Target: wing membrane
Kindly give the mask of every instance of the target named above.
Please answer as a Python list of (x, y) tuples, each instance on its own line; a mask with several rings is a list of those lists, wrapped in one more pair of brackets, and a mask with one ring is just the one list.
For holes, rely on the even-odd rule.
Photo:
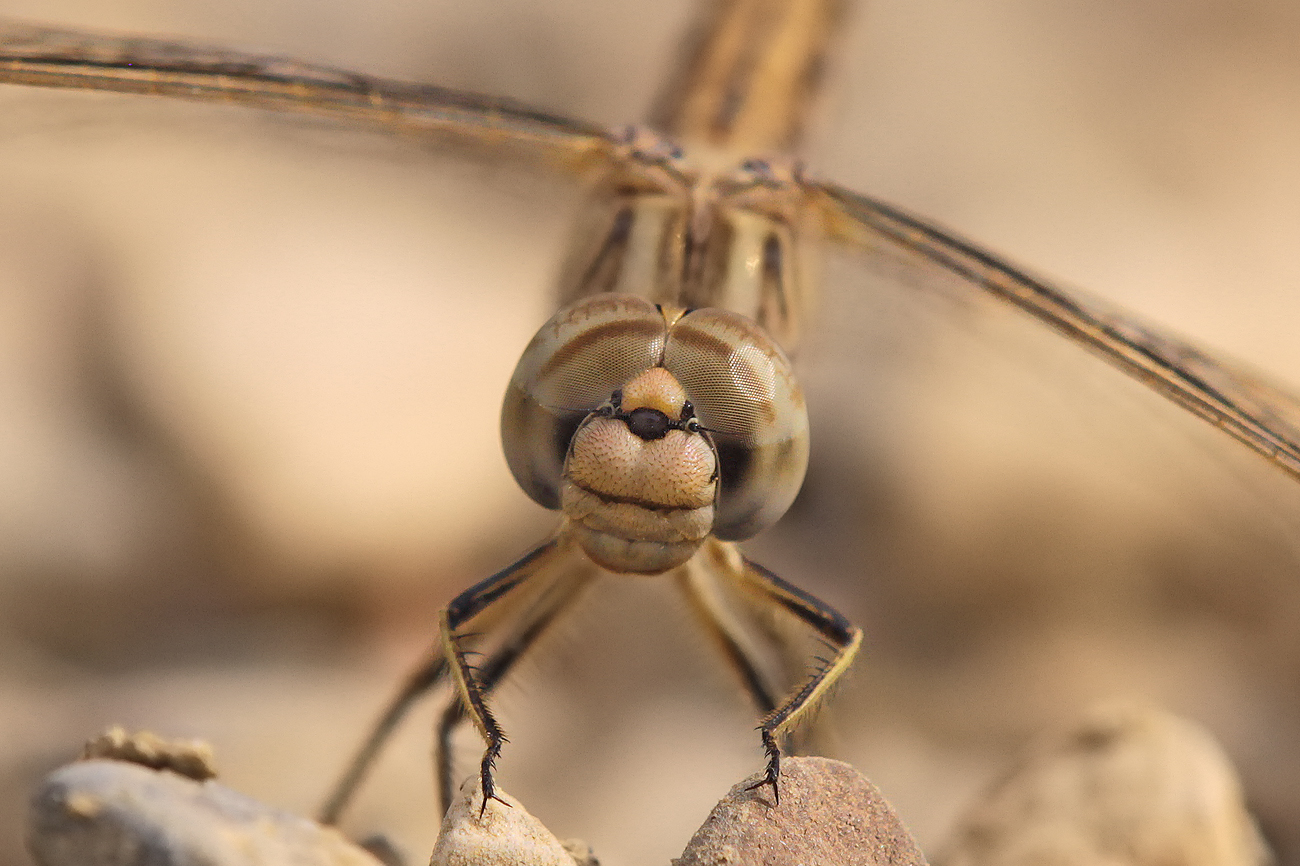
[(381, 127), (396, 133), (447, 137), (477, 144), (506, 145), (531, 151), (536, 156), (563, 164), (579, 164), (605, 154), (610, 143), (606, 131), (597, 125), (550, 114), (508, 99), (478, 95), (435, 86), (392, 81), (274, 56), (262, 56), (139, 37), (123, 37), (0, 21), (0, 81), (25, 85), (159, 95), (196, 101), (236, 104), (285, 112), (302, 113)]
[(1216, 359), (1197, 347), (1097, 301), (1049, 285), (936, 226), (872, 198), (830, 184), (819, 186), (820, 201), (831, 238), (870, 251), (886, 247), (890, 252), (919, 257), (961, 279), (961, 284), (1019, 308), (1148, 386), (1220, 428), (1300, 479), (1300, 398), (1241, 367)]

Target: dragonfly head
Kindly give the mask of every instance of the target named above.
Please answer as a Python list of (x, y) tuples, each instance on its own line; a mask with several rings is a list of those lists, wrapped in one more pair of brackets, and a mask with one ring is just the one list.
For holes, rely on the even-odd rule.
[(802, 393), (785, 356), (756, 323), (728, 311), (708, 309), (690, 311), (659, 306), (632, 295), (602, 294), (571, 304), (546, 323), (525, 350), (508, 388), (502, 415), (502, 435), (507, 461), (518, 483), (541, 505), (563, 511), (585, 552), (601, 566), (617, 572), (660, 573), (685, 562), (711, 533), (727, 541), (748, 538), (775, 522), (790, 505), (802, 482), (808, 455), (807, 415)]

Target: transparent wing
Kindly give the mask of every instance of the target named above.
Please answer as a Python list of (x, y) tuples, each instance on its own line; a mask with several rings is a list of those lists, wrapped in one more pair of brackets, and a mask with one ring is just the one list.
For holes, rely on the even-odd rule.
[(887, 204), (834, 185), (824, 185), (820, 204), (827, 213), (827, 225), (833, 238), (873, 253), (919, 259), (960, 279), (960, 284), (1019, 308), (1060, 333), (1106, 359), (1110, 363), (1218, 427), (1300, 478), (1300, 398), (1254, 373), (1211, 356), (1196, 346), (1077, 293), (1067, 294), (934, 225)]
[[(394, 531), (370, 553), (399, 548), (398, 536), (412, 530), (437, 545), (431, 525), (471, 538), (492, 512), (517, 501), (517, 489), (505, 472), (494, 422), (517, 353), (551, 310), (549, 283), (583, 184), (583, 173), (532, 162), (519, 163), (498, 149), (429, 148), (426, 141), (370, 128), (172, 100), (12, 87), (0, 89), (0, 291), (10, 329), (3, 342), (15, 380), (32, 383), (5, 394), (6, 415), (16, 426), (43, 429), (64, 414), (77, 430), (73, 450), (104, 470), (96, 454), (107, 445), (87, 397), (130, 406), (127, 438), (151, 441), (137, 456), (168, 452), (213, 499), (288, 519), (270, 536), (303, 540), (302, 553), (327, 536), (357, 556), (373, 528)], [(31, 471), (34, 491), (20, 495), (27, 507), (61, 523), (59, 498), (125, 493), (115, 484), (65, 487), (45, 472), (80, 465), (52, 434), (27, 431), (42, 456), (19, 449), (8, 463)], [(347, 503), (334, 529), (321, 531), (316, 503)], [(114, 516), (109, 534), (130, 537), (131, 509), (93, 509)], [(52, 384), (23, 354), (27, 347), (68, 376)], [(5, 536), (35, 549), (59, 535), (13, 530)], [(262, 468), (227, 474), (251, 442)], [(399, 499), (426, 512), (417, 522), (395, 517)], [(517, 529), (519, 546), (536, 540), (537, 523)], [(304, 499), (281, 498), (290, 475)], [(21, 333), (42, 335), (32, 344), (9, 339)], [(68, 548), (56, 540), (34, 558)], [(326, 493), (335, 482), (359, 487)], [(233, 423), (209, 416), (205, 404)]]
[[(1274, 700), (1256, 652), (1295, 658), (1289, 623), (1300, 602), (1300, 486), (1295, 481), (1296, 401), (1282, 388), (1084, 297), (1064, 294), (975, 246), (869, 199), (835, 188), (822, 188), (822, 206), (831, 234), (819, 304), (797, 361), (808, 394), (813, 447), (808, 479), (788, 518), (751, 555), (842, 606), (870, 637), (867, 661), (857, 668), (862, 689), (845, 688), (834, 710), (851, 719), (888, 718), (907, 702), (925, 720), (941, 717), (953, 701), (965, 719), (934, 726), (942, 738), (994, 718), (1014, 730), (1037, 712), (1050, 716), (1078, 703), (1122, 693), (1167, 703), (1213, 719), (1217, 700), (1262, 707)], [(1284, 750), (1283, 737), (1260, 729), (1255, 734)]]
[(18, 84), (157, 95), (302, 113), (382, 127), (391, 133), (457, 139), (480, 145), (510, 145), (562, 163), (579, 163), (603, 153), (609, 141), (604, 130), (596, 125), (545, 113), (509, 99), (477, 95), (434, 86), (397, 82), (274, 56), (261, 56), (142, 37), (123, 37), (0, 21), (0, 81)]

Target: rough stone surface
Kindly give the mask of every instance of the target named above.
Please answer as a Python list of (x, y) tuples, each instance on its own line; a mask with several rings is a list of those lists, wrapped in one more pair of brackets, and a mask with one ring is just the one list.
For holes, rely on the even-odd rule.
[(39, 866), (246, 866), (251, 863), (291, 863), (295, 866), (379, 866), (379, 862), (335, 831), (300, 817), (274, 809), (216, 783), (195, 781), (170, 772), (152, 770), (133, 763), (90, 759), (63, 767), (49, 775), (33, 796), (28, 838), (30, 851)]
[(601, 866), (590, 846), (584, 841), (580, 839), (563, 840), (562, 845), (571, 858), (576, 866)]
[(1233, 768), (1214, 739), (1197, 725), (1159, 710), (1128, 705), (1110, 705), (1097, 708), (1071, 730), (1041, 742), (965, 814), (939, 862), (949, 866), (1261, 866), (1272, 859), (1244, 805), (1240, 784)]
[(783, 761), (779, 805), (774, 805), (770, 787), (746, 790), (760, 778), (756, 775), (733, 787), (694, 836), (675, 866), (741, 866), (785, 866), (853, 864), (860, 866), (924, 866), (926, 860), (896, 813), (876, 787), (848, 764), (824, 758), (790, 758)]
[(201, 740), (184, 740), (166, 739), (148, 731), (129, 733), (121, 726), (114, 726), (86, 744), (82, 757), (86, 759), (105, 759), (125, 761), (160, 770), (167, 770), (197, 781), (205, 781), (217, 776), (211, 745)]
[(515, 799), (499, 789), (496, 794), (506, 803), (490, 800), (481, 814), (482, 798), (478, 777), (471, 777), (462, 784), (459, 794), (450, 805), (431, 859), (431, 866), (575, 866), (579, 855), (590, 857), (583, 843), (562, 843)]

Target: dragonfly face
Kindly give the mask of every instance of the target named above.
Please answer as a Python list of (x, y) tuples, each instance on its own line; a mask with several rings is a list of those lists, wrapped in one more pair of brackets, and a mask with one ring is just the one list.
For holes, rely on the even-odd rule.
[[(865, 361), (880, 360), (884, 369), (901, 358), (923, 369), (943, 362), (963, 371), (981, 369), (966, 353), (962, 327), (936, 343), (927, 342), (936, 330), (925, 324), (934, 310), (924, 308), (914, 319), (898, 316), (903, 325), (921, 323), (903, 339), (889, 329), (890, 304), (881, 304), (877, 330), (862, 327), (862, 310), (858, 303), (843, 287), (861, 272), (853, 261), (833, 273), (827, 290), (837, 294), (823, 306), (844, 320), (841, 338), (829, 362), (819, 350), (826, 323), (814, 326), (815, 337), (799, 350), (813, 372), (811, 387), (815, 429), (813, 483), (803, 507), (813, 509), (843, 493), (831, 481), (863, 490), (884, 489), (888, 494), (838, 500), (838, 507), (815, 512), (824, 517), (822, 534), (812, 535), (807, 525), (819, 522), (796, 504), (785, 553), (775, 552), (777, 541), (770, 542), (764, 557), (811, 587), (820, 589), (818, 567), (828, 565), (823, 575), (838, 573), (842, 588), (830, 590), (837, 599), (864, 598), (854, 617), (870, 625), (874, 649), (871, 667), (842, 695), (848, 707), (867, 707), (868, 719), (934, 733), (935, 718), (963, 719), (969, 727), (945, 722), (934, 740), (959, 739), (986, 722), (984, 730), (1019, 731), (1065, 710), (1071, 699), (1103, 691), (1101, 683), (1140, 682), (1136, 689), (1149, 694), (1154, 679), (1184, 704), (1202, 708), (1233, 693), (1225, 682), (1258, 683), (1262, 692), (1268, 689), (1260, 669), (1240, 661), (1250, 651), (1214, 653), (1208, 648), (1228, 646), (1202, 631), (1171, 629), (1187, 657), (1202, 659), (1200, 679), (1162, 678), (1158, 671), (1169, 655), (1158, 651), (1142, 656), (1143, 646), (1086, 636), (1089, 617), (1099, 617), (1117, 630), (1132, 617), (1130, 634), (1158, 636), (1161, 629), (1142, 617), (1140, 604), (1121, 615), (1105, 599), (1119, 597), (1125, 587), (1143, 599), (1170, 592), (1200, 610), (1215, 608), (1242, 617), (1243, 629), (1270, 635), (1271, 663), (1284, 668), (1291, 646), (1275, 627), (1289, 609), (1288, 595), (1280, 589), (1257, 605), (1245, 589), (1239, 594), (1217, 589), (1213, 575), (1240, 574), (1245, 586), (1258, 586), (1248, 574), (1284, 588), (1290, 573), (1271, 556), (1255, 556), (1271, 544), (1196, 543), (1233, 523), (1262, 532), (1284, 512), (1217, 486), (1222, 476), (1191, 483), (1198, 496), (1209, 504), (1195, 517), (1160, 522), (1168, 513), (1166, 506), (1148, 505), (1150, 498), (1126, 483), (1112, 483), (1114, 474), (1136, 477), (1168, 455), (1168, 467), (1215, 466), (1212, 446), (1182, 450), (1158, 446), (1123, 462), (1128, 436), (1110, 433), (1093, 409), (1086, 389), (1067, 399), (1048, 384), (1058, 372), (1050, 361), (1039, 365), (1044, 387), (1033, 381), (992, 411), (992, 417), (1012, 420), (990, 423), (984, 389), (971, 386), (979, 374), (954, 375), (933, 389), (916, 387), (922, 408), (909, 417), (906, 402), (890, 402), (897, 393), (884, 386), (884, 399), (874, 403), (860, 388), (875, 376)], [(898, 64), (927, 89), (945, 93), (945, 108), (926, 111), (917, 91), (901, 91), (896, 85), (908, 85), (909, 75), (877, 77), (877, 58), (904, 53), (877, 40), (855, 52), (851, 64), (872, 64), (872, 74), (859, 76), (851, 87), (877, 93), (876, 110), (854, 103), (846, 111), (851, 126), (857, 117), (869, 117), (863, 137), (836, 133), (826, 136), (814, 161), (821, 175), (843, 180), (855, 188), (885, 191), (889, 198), (913, 205), (1017, 255), (1122, 301), (1161, 285), (1203, 284), (1208, 290), (1200, 297), (1231, 296), (1234, 300), (1197, 320), (1185, 319), (1181, 330), (1208, 335), (1217, 324), (1262, 318), (1238, 293), (1243, 286), (1279, 292), (1263, 305), (1282, 330), (1291, 319), (1282, 306), (1293, 282), (1285, 268), (1269, 270), (1267, 249), (1283, 249), (1278, 227), (1292, 225), (1286, 207), (1267, 213), (1271, 195), (1249, 196), (1250, 175), (1230, 171), (1221, 188), (1235, 190), (1199, 209), (1195, 218), (1175, 218), (1172, 224), (1196, 226), (1184, 241), (1173, 241), (1157, 230), (1157, 248), (1151, 249), (1151, 224), (1167, 225), (1159, 194), (1135, 206), (1127, 196), (1107, 203), (1091, 194), (1112, 180), (1107, 172), (1134, 171), (1133, 165), (1157, 162), (1176, 174), (1171, 183), (1185, 195), (1191, 178), (1210, 163), (1210, 155), (1199, 151), (1142, 150), (1152, 135), (1120, 146), (1097, 140), (1097, 129), (1114, 130), (1126, 122), (1114, 119), (1083, 130), (1054, 113), (1052, 102), (1018, 116), (990, 105), (988, 93), (1004, 92), (1001, 85), (975, 84), (983, 73), (975, 64), (977, 54), (1014, 59), (1033, 52), (983, 48), (977, 53), (952, 55), (972, 65), (945, 70), (928, 60), (944, 53), (925, 46), (909, 48), (914, 60)], [(604, 122), (625, 122), (640, 103), (627, 96), (645, 76), (633, 71), (602, 100), (580, 83), (568, 103), (561, 85), (552, 92), (531, 90), (530, 75), (506, 84), (494, 76), (473, 77), (474, 62), (465, 78), (437, 70), (431, 73), (417, 59), (408, 67), (393, 69), (383, 57), (369, 58), (298, 46), (292, 33), (209, 33), (174, 20), (156, 24), (137, 21), (70, 21), (69, 23), (196, 36), (216, 41), (258, 44), (407, 78), (445, 81), (487, 91), (506, 92)], [(899, 473), (907, 485), (890, 481), (873, 488), (879, 471), (866, 466), (876, 429), (865, 416), (919, 420), (918, 434), (903, 444), (938, 460), (917, 464), (930, 470)], [(515, 332), (499, 350), (506, 355), (494, 385), (481, 389), (491, 395), (481, 416), (490, 418), (514, 357), (532, 329), (552, 312), (540, 293), (550, 274), (544, 266), (527, 288), (535, 306), (514, 323)], [(1076, 449), (1074, 440), (1046, 423), (1031, 438), (1054, 447), (1031, 447), (1013, 433), (1054, 408), (1082, 419), (1082, 426), (1099, 426), (1121, 456), (1102, 448), (1095, 452)], [(915, 660), (926, 648), (947, 647), (944, 664), (922, 676), (918, 688), (924, 697), (898, 697), (881, 671), (916, 677), (906, 660)], [(1046, 623), (1066, 623), (1055, 631), (1056, 643), (1024, 631), (1024, 643), (1015, 643), (1016, 599), (1047, 609)], [(1237, 157), (1224, 160), (1229, 165), (1259, 165), (1280, 191), (1291, 189), (1286, 159), (1265, 170), (1262, 154), (1224, 144)], [(885, 5), (867, 17), (863, 33), (884, 34), (875, 27), (900, 21), (912, 27), (941, 27), (923, 20), (924, 15)], [(1148, 78), (1137, 74), (1129, 86), (1104, 89), (1105, 98), (1084, 97), (1081, 104), (1127, 102)], [(1009, 28), (1021, 49), (1043, 47), (1011, 24), (991, 22), (978, 32), (987, 37)], [(593, 57), (593, 65), (612, 50), (603, 41), (587, 48), (575, 46), (555, 51), (555, 55)], [(1104, 520), (1106, 508), (1089, 505), (1092, 490), (1114, 513), (1133, 505), (1145, 520)], [(1049, 450), (1073, 472), (1035, 474), (1037, 464)], [(961, 124), (971, 113), (995, 116), (994, 132), (973, 131)], [(1284, 103), (1284, 91), (1251, 86), (1243, 79), (1237, 91)], [(1214, 67), (1199, 67), (1183, 75), (1168, 71), (1168, 78), (1218, 82)], [(1148, 189), (1159, 184), (1128, 173), (1114, 186), (1127, 191)], [(982, 460), (981, 441), (1006, 445), (1018, 460), (997, 456)], [(1160, 315), (1173, 320), (1202, 300), (1175, 296), (1170, 311)], [(1207, 141), (1192, 123), (1175, 118), (1169, 129), (1184, 130), (1183, 141)], [(1297, 368), (1280, 352), (1258, 356), (1280, 372)], [(1055, 117), (1064, 132), (1036, 130), (1029, 115)], [(483, 312), (504, 328), (511, 327), (507, 303)], [(497, 32), (496, 26), (474, 25), (462, 42), (477, 47), (484, 32)], [(1190, 506), (1201, 501), (1174, 484), (1172, 496), (1160, 499)], [(1247, 275), (1243, 277), (1232, 266), (1230, 249), (1246, 250)], [(1182, 592), (1169, 573), (1191, 574), (1198, 592)], [(622, 78), (623, 56), (593, 77), (599, 79)], [(879, 540), (875, 528), (909, 526), (912, 532)], [(1211, 341), (1251, 349), (1251, 340), (1235, 342), (1227, 329)], [(611, 51), (621, 55), (637, 50), (642, 32)], [(1005, 678), (981, 677), (981, 663), (990, 671), (1000, 657)], [(958, 118), (955, 127), (940, 127), (934, 117), (948, 114), (951, 107)], [(896, 571), (879, 565), (891, 555), (912, 564)], [(959, 53), (963, 44), (989, 46), (981, 39), (966, 38), (946, 43)], [(1271, 734), (1254, 739), (1272, 743), (1287, 755), (1285, 738)], [(1023, 501), (1035, 503), (1016, 510), (1017, 489), (1038, 490)], [(1105, 168), (1095, 183), (1077, 178), (1090, 177), (1084, 170), (1099, 164)], [(1149, 23), (1155, 33), (1183, 32), (1174, 20), (1164, 27)], [(847, 412), (830, 415), (836, 423), (817, 420), (828, 405)], [(878, 760), (876, 775), (888, 783), (889, 761)], [(140, 369), (157, 368), (156, 356), (132, 362)], [(963, 165), (959, 141), (965, 141), (975, 157)], [(515, 238), (527, 238), (532, 230), (527, 224), (514, 226)], [(981, 696), (970, 694), (970, 683), (991, 683)], [(276, 376), (278, 364), (273, 359), (262, 365), (268, 378)], [(1013, 81), (1038, 81), (1033, 72), (1017, 71)], [(1089, 42), (1072, 38), (1061, 43), (1082, 51)], [(665, 25), (660, 44), (666, 47), (673, 37), (673, 27)], [(468, 295), (476, 283), (466, 280), (467, 288), (448, 290), (448, 294)], [(898, 508), (881, 521), (881, 500)], [(867, 745), (864, 753), (878, 758), (885, 747)], [(1048, 231), (1047, 226), (1066, 226), (1067, 239)], [(576, 24), (554, 28), (556, 34), (583, 30)], [(1245, 227), (1235, 242), (1228, 239), (1235, 223)], [(974, 23), (968, 19), (946, 25), (957, 31)], [(495, 525), (504, 529), (517, 523), (513, 514)], [(1141, 576), (1158, 570), (1164, 577), (1146, 583)], [(940, 830), (942, 816), (930, 819), (931, 834)], [(971, 93), (956, 88), (966, 77), (973, 83)], [(294, 426), (323, 429), (329, 425), (309, 421)], [(340, 455), (316, 468), (344, 465)], [(283, 451), (304, 453), (302, 439)], [(745, 755), (736, 765), (745, 772), (753, 756)], [(896, 96), (878, 96), (886, 81)], [(341, 315), (335, 332), (342, 333), (349, 317)], [(1275, 198), (1295, 202), (1300, 196), (1279, 193)], [(353, 22), (345, 31), (365, 30), (366, 24)], [(504, 470), (490, 468), (477, 473), (481, 477), (495, 471), (504, 478)], [(872, 343), (860, 339), (863, 333), (882, 336)], [(917, 722), (900, 708), (909, 707), (924, 723)], [(1011, 161), (990, 168), (1001, 153)], [(1163, 572), (1151, 563), (1176, 562)], [(414, 789), (424, 778), (421, 772), (406, 788)], [(1216, 202), (1222, 207), (1217, 216), (1206, 216)], [(1027, 665), (1030, 656), (1041, 661), (1041, 669)], [(310, 502), (312, 494), (305, 491), (295, 501)], [(1119, 650), (1127, 648), (1138, 654), (1139, 662)], [(47, 5), (31, 14), (48, 18)], [(1090, 668), (1078, 659), (1093, 659), (1098, 668)], [(941, 703), (937, 695), (952, 696), (954, 703)], [(913, 805), (919, 808), (928, 797), (916, 796)], [(1087, 537), (1088, 544), (1073, 544), (1069, 539)], [(1013, 516), (997, 520), (1000, 507)], [(908, 31), (902, 26), (881, 41)], [(1166, 532), (1169, 523), (1181, 526), (1179, 532)], [(609, 22), (611, 35), (619, 30), (618, 22)], [(1242, 732), (1238, 738), (1245, 743), (1254, 735)], [(1034, 197), (1041, 190), (1051, 190), (1051, 196)], [(909, 524), (909, 516), (930, 515)], [(975, 440), (971, 451), (957, 449)], [(481, 465), (494, 468), (490, 455)], [(852, 415), (853, 425), (838, 423)], [(1224, 622), (1206, 613), (1206, 621)], [(430, 485), (433, 494), (447, 489)], [(1070, 535), (1056, 527), (1070, 525)], [(960, 693), (969, 700), (955, 704)], [(1108, 98), (1122, 92), (1126, 99)], [(1252, 141), (1247, 135), (1232, 140)]]

